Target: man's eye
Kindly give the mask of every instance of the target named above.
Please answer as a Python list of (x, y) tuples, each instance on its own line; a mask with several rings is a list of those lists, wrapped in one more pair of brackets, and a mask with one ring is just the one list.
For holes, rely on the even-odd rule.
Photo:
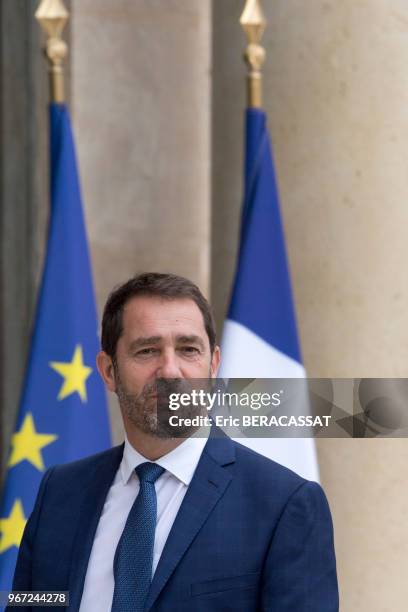
[(200, 352), (198, 348), (193, 346), (186, 346), (181, 348), (181, 351), (188, 354), (197, 354)]
[(148, 356), (153, 354), (158, 350), (154, 348), (145, 348), (140, 350), (136, 353), (136, 356)]

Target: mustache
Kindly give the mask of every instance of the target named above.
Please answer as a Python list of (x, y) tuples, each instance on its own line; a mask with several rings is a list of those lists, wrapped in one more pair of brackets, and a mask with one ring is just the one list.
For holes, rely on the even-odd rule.
[(171, 393), (178, 393), (191, 387), (186, 379), (176, 378), (170, 379), (160, 378), (157, 379), (155, 384), (158, 394), (163, 395), (168, 395)]
[(207, 391), (214, 388), (215, 381), (210, 378), (190, 379), (182, 378), (159, 378), (154, 381), (145, 385), (142, 393), (151, 394), (157, 394), (157, 397), (164, 398), (168, 398), (170, 394), (176, 393), (179, 394), (186, 393), (190, 394), (193, 390), (198, 391), (203, 389)]
[(166, 398), (173, 393), (180, 393), (188, 391), (192, 386), (184, 379), (176, 378), (170, 379), (159, 378), (151, 382), (145, 384), (140, 394), (140, 398), (142, 399), (151, 397)]

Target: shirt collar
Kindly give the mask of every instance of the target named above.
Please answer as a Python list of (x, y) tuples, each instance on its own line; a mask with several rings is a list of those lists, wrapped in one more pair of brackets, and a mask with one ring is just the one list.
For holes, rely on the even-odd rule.
[[(187, 439), (174, 449), (154, 462), (162, 467), (187, 486), (189, 485), (199, 461), (210, 432), (208, 428), (202, 428), (194, 436)], [(140, 464), (150, 460), (139, 453), (130, 443), (125, 433), (125, 443), (123, 457), (120, 466), (120, 471), (123, 484), (127, 484), (129, 480), (134, 473), (135, 468)]]

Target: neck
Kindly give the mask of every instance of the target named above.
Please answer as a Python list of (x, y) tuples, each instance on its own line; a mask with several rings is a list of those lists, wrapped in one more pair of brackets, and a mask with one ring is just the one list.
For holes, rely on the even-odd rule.
[(126, 434), (129, 442), (133, 448), (150, 461), (154, 461), (160, 458), (170, 452), (184, 442), (186, 438), (171, 438), (161, 439), (149, 434), (147, 434), (126, 423), (125, 425)]

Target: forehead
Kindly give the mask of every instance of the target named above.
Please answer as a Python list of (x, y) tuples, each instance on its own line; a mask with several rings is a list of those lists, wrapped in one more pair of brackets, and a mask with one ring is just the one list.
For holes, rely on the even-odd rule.
[(179, 334), (194, 334), (207, 337), (202, 313), (195, 302), (188, 298), (165, 299), (154, 296), (138, 296), (129, 300), (124, 306), (122, 323), (123, 331), (122, 336), (147, 336)]

